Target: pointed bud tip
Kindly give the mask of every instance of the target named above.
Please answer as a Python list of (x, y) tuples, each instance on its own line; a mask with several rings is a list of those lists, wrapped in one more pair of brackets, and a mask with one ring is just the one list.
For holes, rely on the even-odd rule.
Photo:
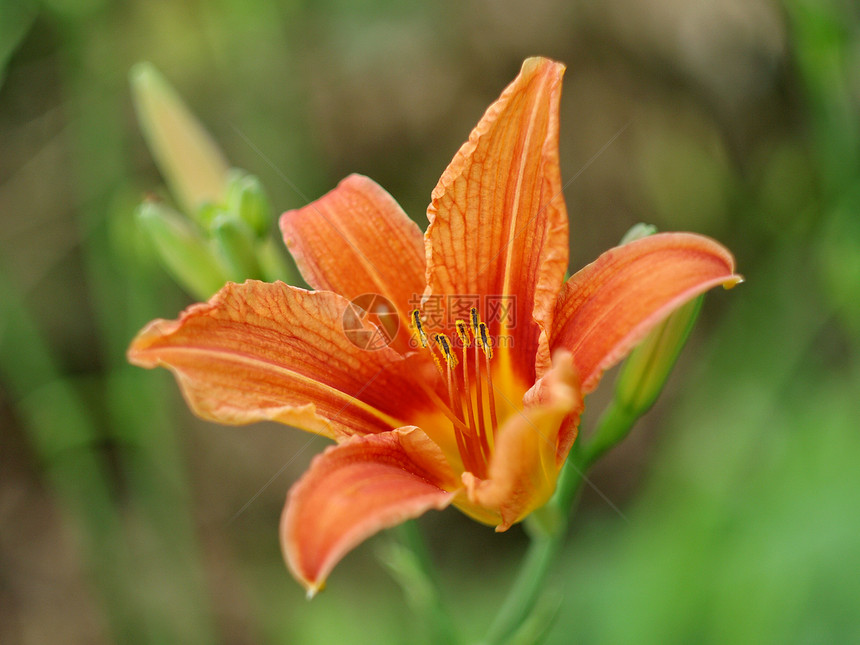
[(221, 203), (225, 195), (229, 167), (223, 154), (202, 125), (155, 66), (148, 62), (138, 62), (131, 68), (129, 76), (138, 122), (151, 153), (173, 196), (187, 214), (195, 215), (201, 204), (209, 202)]
[(147, 61), (140, 61), (132, 66), (129, 71), (129, 80), (131, 84), (135, 89), (139, 89), (144, 86), (159, 82), (161, 77), (155, 66), (151, 63)]
[(625, 234), (618, 245), (623, 245), (652, 235), (657, 233), (657, 227), (653, 225), (640, 222), (632, 226)]

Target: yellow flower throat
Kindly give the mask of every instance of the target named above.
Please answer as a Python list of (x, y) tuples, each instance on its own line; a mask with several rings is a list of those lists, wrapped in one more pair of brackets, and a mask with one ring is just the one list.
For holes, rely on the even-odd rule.
[[(465, 470), (471, 472), (480, 478), (487, 478), (487, 469), (498, 424), (494, 388), (491, 371), (491, 361), (493, 357), (492, 340), (486, 323), (480, 320), (477, 309), (473, 307), (470, 311), (470, 324), (463, 320), (455, 320), (455, 327), (459, 343), (458, 348), (445, 333), (427, 334), (422, 323), (420, 311), (416, 309), (410, 314), (413, 331), (421, 347), (428, 350), (443, 381), (447, 384), (448, 398), (447, 406), (442, 405), (442, 411), (452, 423), (459, 453)], [(473, 348), (473, 365), (470, 370), (469, 359), (470, 348)], [(489, 415), (489, 426), (485, 417)], [(462, 364), (462, 371), (456, 368)]]

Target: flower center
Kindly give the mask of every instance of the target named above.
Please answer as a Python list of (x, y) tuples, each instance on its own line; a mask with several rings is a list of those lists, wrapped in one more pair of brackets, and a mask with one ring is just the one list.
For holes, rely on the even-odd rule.
[(413, 331), (420, 345), (429, 352), (443, 381), (447, 386), (448, 397), (446, 415), (452, 423), (459, 453), (465, 469), (480, 478), (486, 478), (491, 449), (498, 426), (494, 387), (492, 378), (491, 363), (493, 356), (492, 340), (485, 322), (480, 320), (477, 309), (473, 307), (470, 311), (470, 321), (455, 320), (457, 343), (443, 333), (428, 334), (424, 328), (419, 309), (413, 310), (411, 316)]

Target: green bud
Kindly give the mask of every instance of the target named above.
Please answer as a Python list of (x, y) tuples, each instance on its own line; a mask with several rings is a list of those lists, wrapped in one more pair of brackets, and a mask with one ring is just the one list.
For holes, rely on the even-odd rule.
[(209, 136), (203, 127), (153, 65), (142, 61), (131, 69), (130, 78), (137, 117), (149, 148), (174, 197), (187, 213), (195, 217), (201, 205), (207, 203), (222, 203), (226, 195), (228, 166), (220, 150)]
[[(646, 338), (633, 350), (624, 363), (616, 383), (616, 403), (624, 410), (637, 417), (642, 415), (653, 405), (664, 385), (697, 318), (703, 298), (701, 296), (676, 310), (662, 323), (652, 330)], [(621, 241), (621, 245), (647, 237), (657, 232), (656, 226), (639, 223), (630, 228)]]
[(258, 178), (243, 171), (234, 169), (230, 171), (230, 178), (228, 182), (226, 205), (227, 209), (235, 213), (260, 237), (269, 234), (272, 221), (272, 210), (266, 194)]
[(214, 203), (205, 203), (198, 208), (194, 218), (200, 225), (207, 236), (211, 236), (216, 221), (223, 216), (230, 217), (230, 212), (221, 205)]
[(703, 301), (703, 296), (699, 296), (676, 310), (663, 322), (651, 331), (626, 359), (616, 383), (616, 398), (621, 407), (637, 417), (642, 415), (650, 409), (662, 390), (693, 327)]
[[(580, 462), (587, 465), (592, 463), (627, 436), (636, 421), (652, 407), (663, 388), (692, 329), (703, 301), (702, 295), (675, 310), (661, 323), (650, 331), (643, 341), (630, 353), (622, 365), (616, 384), (614, 397), (600, 418), (594, 435), (581, 450), (582, 454)], [(652, 225), (637, 224), (628, 231), (622, 239), (621, 245), (652, 235), (657, 229)]]
[(283, 243), (273, 237), (268, 236), (259, 241), (257, 245), (257, 259), (264, 278), (267, 282), (281, 281), (291, 284), (299, 283), (295, 269), (289, 264)]
[(216, 253), (229, 279), (235, 282), (241, 282), (247, 279), (259, 279), (263, 278), (256, 256), (256, 242), (254, 234), (250, 227), (233, 212), (219, 214), (212, 222), (211, 237)]
[(176, 212), (159, 203), (147, 201), (139, 206), (136, 213), (136, 219), (139, 226), (152, 243), (164, 266), (182, 288), (198, 299), (207, 299), (221, 287), (226, 281), (225, 275), (205, 242), (191, 224)]
[(622, 238), (619, 245), (623, 245), (648, 236), (652, 235), (657, 232), (657, 227), (651, 224), (637, 223), (628, 230)]

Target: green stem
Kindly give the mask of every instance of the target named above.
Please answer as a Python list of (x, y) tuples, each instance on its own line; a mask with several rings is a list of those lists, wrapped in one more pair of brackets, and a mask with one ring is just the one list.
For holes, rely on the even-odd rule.
[(579, 462), (578, 451), (572, 453), (562, 469), (557, 488), (553, 497), (542, 510), (546, 513), (554, 516), (551, 531), (537, 530), (531, 532), (531, 542), (521, 565), (515, 581), (491, 626), (483, 645), (491, 645), (505, 643), (527, 619), (537, 603), (544, 588), (545, 579), (564, 541), (569, 523), (569, 510), (582, 485), (585, 470)]
[(514, 583), (501, 607), (482, 645), (500, 645), (509, 641), (526, 621), (536, 606), (545, 587), (546, 577), (564, 542), (571, 517), (571, 510), (586, 478), (586, 473), (593, 463), (627, 435), (638, 417), (613, 400), (602, 415), (592, 440), (584, 444), (577, 442), (562, 469), (555, 494), (543, 509), (537, 512), (550, 520), (542, 523), (539, 530), (530, 531), (531, 542)]
[(491, 627), (483, 644), (488, 645), (505, 643), (510, 636), (526, 621), (538, 599), (543, 588), (543, 583), (550, 566), (555, 559), (563, 540), (564, 531), (550, 536), (537, 537), (533, 539), (525, 556), (516, 580)]
[(398, 564), (389, 563), (393, 574), (406, 593), (407, 597), (415, 612), (423, 621), (430, 631), (429, 642), (452, 644), (460, 642), (449, 614), (443, 603), (438, 581), (435, 575), (431, 557), (417, 523), (413, 520), (403, 523), (395, 529), (402, 547), (409, 556), (407, 562), (402, 561)]

